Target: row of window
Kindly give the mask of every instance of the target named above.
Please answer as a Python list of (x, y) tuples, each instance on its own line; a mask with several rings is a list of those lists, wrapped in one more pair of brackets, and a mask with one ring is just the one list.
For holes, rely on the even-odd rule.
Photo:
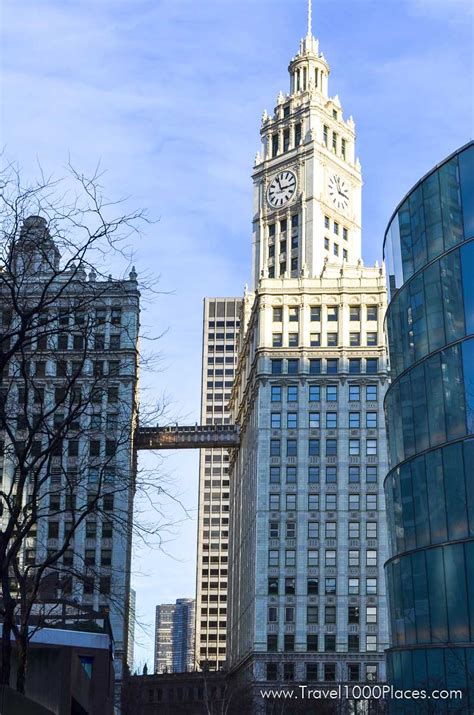
[[(286, 440), (286, 448), (284, 457), (298, 457), (298, 440), (290, 438)], [(325, 441), (325, 456), (337, 456), (338, 452), (338, 440), (333, 438), (327, 438)], [(374, 438), (365, 440), (365, 456), (377, 456), (378, 452), (378, 440)], [(321, 456), (320, 439), (310, 438), (308, 441), (308, 456)], [(358, 438), (348, 439), (349, 451), (349, 456), (361, 456), (361, 440)], [(280, 457), (282, 453), (281, 445), (282, 439), (270, 439), (270, 457)]]
[[(333, 244), (333, 253), (336, 257), (340, 255), (339, 250), (339, 246), (335, 241)], [(324, 242), (324, 247), (326, 251), (330, 251), (330, 242), (329, 238), (325, 237)], [(348, 250), (344, 248), (342, 250), (342, 256), (343, 260), (348, 260)]]
[[(269, 606), (267, 612), (267, 623), (278, 623), (282, 615), (284, 624), (296, 623), (296, 608), (293, 606), (285, 606), (281, 609), (276, 606)], [(337, 624), (337, 609), (336, 605), (324, 605), (323, 625)], [(319, 624), (320, 616), (320, 610), (318, 605), (308, 605), (306, 608), (306, 624)], [(359, 606), (349, 606), (347, 610), (347, 624), (360, 624), (360, 610)], [(367, 606), (365, 609), (365, 624), (377, 624), (377, 606)]]
[[(320, 589), (319, 578), (315, 577), (311, 577), (306, 579), (306, 595), (314, 596), (317, 595), (335, 595), (341, 591), (337, 587), (337, 579), (334, 577), (326, 577), (321, 585), (325, 587)], [(286, 577), (281, 581), (281, 591), (280, 588), (280, 579), (277, 577), (269, 577), (267, 586), (268, 596), (285, 595), (296, 595), (296, 578), (292, 576)], [(369, 577), (365, 579), (365, 595), (370, 596), (377, 595), (377, 578), (373, 577)], [(359, 579), (350, 579), (349, 585), (353, 592), (357, 587), (357, 593), (351, 595), (360, 595), (360, 586)]]
[[(324, 386), (324, 394), (327, 402), (338, 402), (338, 384), (333, 385), (328, 385)], [(321, 396), (322, 386), (315, 384), (310, 384), (308, 398), (310, 402), (321, 402)], [(365, 385), (365, 399), (369, 402), (376, 402), (378, 393), (377, 385)], [(298, 402), (298, 385), (288, 385), (286, 388), (286, 398), (287, 402)], [(358, 385), (349, 385), (349, 393), (348, 397), (349, 401), (359, 402), (361, 398), (361, 387)], [(271, 402), (282, 402), (283, 386), (273, 384), (271, 387)]]
[[(340, 343), (340, 337), (338, 332), (327, 332), (325, 338), (325, 343), (327, 347), (337, 347)], [(378, 332), (367, 332), (365, 336), (365, 345), (370, 347), (378, 345)], [(300, 338), (298, 332), (289, 332), (287, 336), (287, 347), (298, 347)], [(309, 341), (310, 347), (321, 347), (321, 332), (311, 332), (309, 336)], [(361, 332), (351, 332), (349, 338), (350, 347), (357, 347), (362, 345)], [(284, 340), (282, 332), (272, 332), (272, 347), (283, 347)], [(359, 365), (359, 369), (353, 371), (357, 373), (361, 372), (360, 365), (362, 360), (358, 359)], [(377, 372), (377, 369), (369, 370), (368, 366), (365, 372)], [(378, 362), (376, 358), (374, 363)]]
[[(308, 412), (308, 427), (311, 429), (320, 429), (321, 425), (321, 412)], [(365, 413), (365, 427), (368, 429), (376, 429), (378, 425), (378, 413), (371, 411)], [(338, 412), (326, 412), (325, 419), (325, 425), (326, 429), (336, 429), (338, 426)], [(298, 429), (298, 412), (286, 412), (286, 429)], [(349, 420), (348, 427), (351, 429), (357, 429), (361, 427), (361, 412), (349, 412)], [(271, 429), (282, 429), (282, 412), (271, 412)]]
[(293, 137), (291, 139), (290, 128), (288, 127), (284, 129), (280, 140), (280, 134), (276, 133), (271, 136), (271, 157), (274, 158), (281, 152), (286, 152), (293, 148), (297, 147), (301, 144), (302, 138), (302, 127), (301, 123), (297, 123), (294, 127)]
[[(316, 521), (309, 521), (307, 524), (307, 539), (319, 539), (322, 525)], [(337, 522), (333, 521), (327, 521), (324, 525), (324, 534), (320, 535), (327, 539), (333, 539), (337, 538)], [(283, 536), (280, 522), (272, 520), (269, 524), (269, 538), (274, 539), (278, 539)], [(348, 529), (348, 539), (359, 539), (360, 535), (360, 522), (349, 522)], [(365, 534), (367, 539), (376, 539), (378, 523), (374, 521), (368, 521), (366, 524), (366, 530)], [(287, 538), (296, 538), (296, 522), (292, 521), (286, 521), (284, 536)], [(349, 551), (349, 565), (359, 566), (359, 550)], [(357, 561), (357, 563), (351, 563), (351, 561)]]
[[(338, 374), (340, 370), (339, 358), (328, 358), (323, 360), (322, 358), (310, 358), (307, 365), (310, 375), (329, 374)], [(293, 375), (298, 375), (300, 372), (300, 362), (299, 358), (289, 358), (285, 360), (281, 358), (271, 359), (271, 371), (272, 375), (286, 374)], [(362, 370), (362, 358), (349, 358), (348, 365), (349, 374), (361, 374)], [(366, 360), (366, 373), (378, 373), (378, 358), (370, 358)], [(306, 367), (303, 361), (302, 371), (306, 372)], [(314, 334), (310, 333), (310, 340), (313, 340)], [(323, 374), (323, 367), (325, 371)]]
[[(320, 674), (320, 663), (305, 663), (305, 682), (315, 681), (330, 682), (336, 682), (337, 668), (337, 663), (325, 663), (321, 664), (322, 671)], [(361, 680), (361, 663), (349, 663), (347, 666), (346, 676), (341, 679), (344, 681), (353, 682), (357, 682)], [(269, 681), (275, 681), (280, 679), (280, 663), (266, 663), (266, 679)], [(295, 668), (295, 664), (290, 662), (283, 662), (283, 680), (290, 681), (297, 679)], [(378, 677), (378, 669), (377, 664), (366, 664), (365, 669), (365, 678), (367, 682), (376, 682)]]
[[(356, 493), (347, 495), (347, 509), (350, 511), (360, 511), (361, 494)], [(378, 507), (378, 498), (376, 493), (367, 493), (365, 496), (365, 509), (368, 511), (376, 511)], [(307, 510), (312, 511), (319, 511), (320, 507), (320, 494), (308, 494), (307, 505)], [(325, 509), (328, 511), (336, 511), (337, 507), (337, 494), (333, 493), (329, 493), (325, 495)], [(273, 493), (269, 495), (269, 511), (279, 511), (281, 508), (281, 498), (279, 493)], [(293, 493), (285, 494), (285, 508), (289, 511), (297, 511), (297, 494)]]
[[(347, 646), (339, 643), (341, 652), (361, 652), (361, 646), (359, 634), (348, 634)], [(325, 634), (322, 645), (322, 652), (336, 652), (336, 634)], [(319, 642), (318, 634), (308, 634), (306, 638), (306, 652), (315, 652), (319, 650)], [(292, 634), (285, 634), (283, 638), (283, 652), (295, 652), (295, 636)], [(267, 636), (267, 652), (280, 652), (278, 635), (272, 634)], [(366, 635), (365, 642), (365, 652), (376, 652), (378, 647), (377, 642), (377, 635)]]
[[(311, 465), (308, 467), (307, 478), (308, 484), (313, 485), (320, 485), (321, 469), (319, 465)], [(336, 484), (338, 480), (338, 467), (335, 465), (327, 465), (325, 468), (325, 482), (328, 484)], [(361, 480), (361, 469), (360, 465), (349, 465), (348, 474), (348, 481), (352, 484), (359, 484)], [(373, 484), (377, 482), (378, 476), (378, 469), (377, 465), (367, 465), (365, 468), (366, 483)], [(273, 485), (281, 483), (281, 466), (271, 465), (269, 475), (269, 483)], [(285, 477), (286, 483), (293, 484), (297, 483), (297, 465), (287, 465), (285, 471)]]
[[(337, 322), (339, 318), (339, 306), (326, 306), (326, 320), (330, 322)], [(378, 305), (366, 305), (366, 321), (378, 321)], [(300, 308), (296, 306), (290, 306), (287, 310), (288, 322), (299, 322)], [(361, 306), (349, 306), (349, 317), (350, 321), (360, 322), (361, 318)], [(310, 306), (310, 322), (321, 322), (321, 306)], [(283, 322), (283, 307), (279, 306), (274, 306), (272, 312), (273, 322)]]
[[(285, 549), (283, 563), (285, 567), (295, 567), (297, 560), (295, 549)], [(307, 554), (306, 563), (308, 567), (319, 567), (319, 550), (315, 549), (308, 549)], [(271, 548), (268, 552), (268, 567), (276, 567), (280, 565), (280, 550)], [(326, 549), (324, 553), (324, 566), (329, 567), (336, 567), (336, 550), (332, 549)], [(377, 550), (370, 549), (366, 551), (366, 560), (365, 565), (368, 567), (377, 567)], [(351, 550), (349, 553), (349, 566), (359, 567), (360, 563), (359, 550)], [(354, 583), (351, 584), (352, 579), (349, 579), (349, 594), (354, 592), (350, 590)]]

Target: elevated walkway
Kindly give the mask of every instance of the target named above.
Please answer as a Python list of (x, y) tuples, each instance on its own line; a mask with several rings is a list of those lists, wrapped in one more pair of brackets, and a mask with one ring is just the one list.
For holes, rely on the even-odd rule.
[(240, 442), (240, 430), (237, 425), (183, 426), (178, 425), (163, 427), (139, 427), (135, 437), (135, 449), (140, 450), (146, 450), (220, 448), (238, 447)]

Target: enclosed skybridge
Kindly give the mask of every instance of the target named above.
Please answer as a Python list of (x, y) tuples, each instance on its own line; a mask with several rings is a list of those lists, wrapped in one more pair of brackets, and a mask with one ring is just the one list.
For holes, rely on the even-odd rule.
[(220, 448), (238, 447), (240, 442), (240, 429), (237, 425), (183, 426), (178, 425), (162, 427), (139, 427), (135, 439), (135, 449), (140, 450), (146, 450)]

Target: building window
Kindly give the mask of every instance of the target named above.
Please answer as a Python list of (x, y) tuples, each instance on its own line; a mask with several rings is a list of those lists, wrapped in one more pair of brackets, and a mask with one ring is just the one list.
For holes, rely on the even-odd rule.
[(320, 427), (320, 413), (318, 412), (310, 412), (309, 415), (309, 427), (312, 429), (319, 429)]
[(338, 256), (339, 254), (339, 248), (338, 244), (334, 243), (333, 246), (333, 251), (335, 256)]
[(278, 636), (276, 635), (267, 635), (267, 652), (277, 652), (278, 650)]
[(277, 567), (279, 564), (279, 551), (277, 550), (269, 550), (268, 555), (268, 563), (269, 567)]
[(281, 402), (282, 397), (281, 392), (282, 394), (282, 390), (281, 386), (276, 385), (272, 385), (271, 388), (271, 402)]
[(287, 466), (286, 471), (286, 482), (288, 483), (295, 484), (297, 480), (297, 470), (295, 466)]
[(324, 240), (324, 246), (325, 250), (329, 250), (330, 244), (329, 245), (329, 240), (330, 239), (326, 238)]
[(310, 375), (320, 374), (321, 372), (321, 359), (310, 359), (309, 362), (309, 371)]
[(366, 373), (369, 374), (376, 374), (378, 371), (378, 358), (367, 358), (366, 361)]
[(329, 129), (327, 125), (324, 125), (323, 128), (323, 142), (324, 146), (328, 147), (328, 137)]
[(350, 335), (350, 345), (351, 347), (355, 347), (360, 346), (361, 341), (360, 338), (360, 332), (351, 332)]
[(369, 401), (374, 402), (372, 401), (377, 401), (377, 385), (367, 385), (366, 388), (366, 400)]
[(366, 455), (369, 456), (376, 456), (377, 454), (377, 439), (367, 439), (366, 446)]
[(274, 681), (278, 679), (278, 664), (276, 663), (267, 663), (266, 666), (266, 677), (267, 681)]
[(308, 445), (309, 443), (309, 456), (319, 456), (320, 452), (320, 443), (319, 439), (310, 439)]
[[(338, 365), (339, 363), (338, 358), (328, 358), (326, 361), (326, 370), (327, 374), (337, 374), (338, 372)], [(329, 335), (328, 333), (328, 342), (330, 336), (334, 336), (337, 344), (337, 333), (332, 334), (331, 332)]]
[(367, 522), (366, 525), (366, 538), (369, 539), (376, 539), (377, 537), (377, 522)]
[(330, 226), (330, 220), (328, 216), (325, 216), (324, 219), (324, 225), (325, 229), (329, 230)]
[(307, 581), (307, 594), (310, 595), (318, 595), (319, 593), (319, 582), (317, 578), (308, 578)]
[(321, 318), (321, 310), (320, 306), (311, 306), (310, 309), (310, 321), (313, 322), (320, 322)]
[(272, 359), (271, 362), (271, 371), (272, 375), (282, 374), (283, 360), (281, 359)]
[(335, 567), (336, 565), (336, 551), (334, 550), (326, 550), (325, 555), (325, 566), (328, 567)]
[(270, 455), (273, 456), (280, 456), (281, 445), (281, 441), (278, 439), (272, 439), (270, 442)]
[(337, 427), (337, 412), (327, 412), (326, 415), (326, 428), (329, 429), (336, 429)]
[(298, 322), (299, 318), (299, 308), (297, 307), (289, 307), (288, 311), (289, 321), (290, 322)]
[(372, 306), (367, 306), (367, 321), (377, 321), (378, 319), (378, 306), (374, 305), (370, 305)]
[(287, 457), (296, 457), (297, 455), (297, 440), (291, 439), (287, 439), (287, 447), (286, 454), (287, 452)]
[(375, 550), (367, 550), (366, 555), (366, 565), (369, 567), (376, 567), (377, 565), (377, 551)]
[(301, 143), (302, 131), (301, 127), (301, 123), (299, 123), (295, 125), (295, 147), (298, 147)]
[(317, 652), (318, 648), (318, 635), (316, 634), (308, 634), (307, 637), (307, 644), (306, 646), (307, 652)]
[(350, 321), (356, 321), (356, 322), (360, 321), (360, 307), (358, 306), (350, 306)]
[(289, 333), (288, 338), (288, 343), (289, 347), (296, 347), (298, 346), (299, 338), (298, 333)]
[(366, 594), (369, 595), (376, 595), (377, 593), (377, 579), (375, 578), (367, 578), (366, 581)]
[(290, 567), (294, 567), (296, 564), (296, 551), (294, 550), (286, 550), (285, 555), (285, 566)]
[(295, 578), (293, 577), (286, 577), (285, 580), (285, 595), (294, 595), (295, 593)]
[(291, 375), (293, 375), (298, 374), (299, 368), (299, 360), (297, 359), (288, 359), (287, 362), (287, 373)]
[(296, 494), (286, 494), (286, 509), (291, 511), (296, 510)]
[(273, 307), (272, 312), (273, 310), (273, 322), (282, 322), (283, 311), (282, 307)]
[(369, 429), (375, 429), (377, 428), (378, 420), (378, 416), (377, 412), (367, 412), (366, 415), (366, 427)]
[(268, 581), (268, 595), (271, 596), (278, 596), (278, 578), (269, 578)]
[(359, 606), (349, 606), (348, 609), (348, 624), (359, 624), (360, 618)]
[[(310, 385), (309, 388), (309, 401), (312, 402), (319, 402), (320, 400), (320, 386), (318, 385)], [(336, 389), (336, 396), (337, 394), (337, 387)]]
[(308, 497), (308, 510), (311, 511), (318, 511), (319, 509), (319, 495), (317, 494), (309, 494)]
[(296, 538), (296, 523), (293, 521), (288, 521), (287, 520), (286, 525), (285, 535), (287, 539), (292, 539)]
[(337, 481), (337, 467), (335, 466), (326, 466), (326, 483), (336, 483)]
[(306, 666), (306, 680), (309, 681), (317, 681), (318, 679), (318, 663), (307, 663)]
[(319, 477), (320, 473), (319, 466), (309, 466), (308, 471), (308, 483), (311, 484), (318, 484), (319, 482)]
[(324, 651), (327, 652), (335, 652), (336, 650), (336, 636), (333, 634), (325, 634), (324, 639)]
[(279, 484), (280, 480), (280, 467), (270, 467), (270, 484)]
[(360, 440), (358, 439), (350, 439), (349, 442), (349, 455), (352, 456), (359, 456), (360, 454)]
[(326, 494), (325, 496), (325, 500), (326, 510), (331, 511), (335, 511), (336, 509), (337, 503), (337, 499), (336, 494)]
[(280, 429), (281, 427), (281, 414), (282, 413), (279, 412), (275, 413), (271, 413), (271, 428), (274, 429)]
[(349, 361), (349, 373), (352, 374), (360, 374), (361, 372), (361, 359), (359, 358), (350, 358)]
[(359, 567), (360, 563), (360, 554), (359, 550), (349, 550), (349, 566), (352, 567)]
[(360, 507), (360, 495), (358, 494), (349, 494), (349, 500), (348, 504), (349, 508), (349, 511), (358, 511)]
[(287, 387), (287, 401), (290, 402), (297, 402), (298, 398), (298, 387), (296, 386), (291, 385)]
[(331, 682), (335, 682), (336, 680), (336, 664), (334, 663), (324, 663), (324, 681)]
[(321, 333), (310, 333), (310, 347), (318, 347), (321, 345), (320, 334)]
[(369, 624), (373, 624), (377, 623), (377, 607), (375, 606), (367, 606), (366, 609), (366, 623)]
[(337, 456), (337, 440), (335, 439), (326, 439), (326, 456)]
[(308, 550), (307, 557), (307, 563), (308, 567), (318, 567), (319, 563), (319, 552), (316, 550)]
[(290, 144), (290, 135), (289, 130), (288, 128), (284, 130), (283, 135), (283, 150), (284, 152), (288, 151)]
[(326, 522), (325, 527), (325, 538), (328, 539), (335, 539), (337, 534), (337, 527), (336, 522)]
[(360, 648), (360, 642), (359, 635), (357, 634), (350, 634), (348, 637), (348, 652), (359, 652)]
[(376, 682), (378, 678), (378, 671), (377, 664), (367, 664), (366, 667), (366, 681), (369, 682)]
[(360, 467), (357, 465), (350, 465), (349, 468), (349, 483), (356, 484), (356, 483), (360, 483)]
[(346, 159), (346, 140), (345, 138), (341, 138), (341, 155), (344, 160)]
[(282, 337), (282, 333), (273, 333), (272, 340), (272, 346), (275, 347), (282, 347), (283, 342)]
[(277, 156), (278, 152), (278, 145), (279, 141), (278, 134), (273, 134), (272, 137), (272, 157), (273, 157)]
[(367, 346), (376, 346), (378, 343), (378, 334), (375, 332), (368, 332), (367, 335)]
[(269, 527), (269, 537), (272, 538), (278, 539), (279, 537), (279, 522), (270, 522)]
[(337, 133), (333, 132), (332, 135), (332, 151), (335, 153), (337, 153)]
[(377, 636), (375, 635), (366, 635), (366, 651), (369, 652), (373, 652), (377, 651)]
[(335, 624), (336, 622), (336, 606), (326, 605), (325, 608), (325, 624)]
[(287, 428), (290, 429), (297, 429), (298, 423), (298, 413), (296, 412), (288, 412), (287, 415)]
[(343, 258), (344, 260), (348, 260), (348, 251), (345, 249), (343, 249)]
[(337, 385), (329, 385), (327, 386), (326, 387), (326, 401), (329, 402), (336, 402), (337, 400)]
[(333, 322), (337, 322), (338, 320), (338, 307), (336, 306), (328, 306), (327, 311), (327, 317), (328, 321)]
[(348, 583), (348, 594), (351, 595), (358, 595), (359, 593), (359, 578), (349, 578)]
[(336, 579), (331, 577), (325, 579), (325, 591), (326, 595), (332, 595), (336, 594)]
[(308, 539), (318, 539), (319, 537), (319, 522), (310, 521), (309, 523), (308, 521)]
[(269, 497), (269, 509), (272, 511), (278, 511), (280, 508), (280, 495), (278, 494), (270, 494)]
[(343, 238), (346, 242), (348, 239), (348, 229), (345, 227), (343, 227)]
[(349, 428), (352, 429), (356, 429), (360, 428), (360, 412), (350, 412), (349, 415)]
[(318, 607), (316, 606), (307, 606), (307, 623), (310, 624), (317, 624), (318, 622)]
[(359, 539), (360, 535), (360, 523), (358, 522), (349, 522), (348, 529), (348, 537), (351, 539)]
[(358, 402), (360, 401), (360, 386), (358, 385), (351, 385), (353, 384), (349, 385), (349, 401), (353, 401)]
[(294, 650), (294, 646), (295, 636), (291, 634), (292, 635), (285, 634), (284, 637), (284, 651), (287, 652), (293, 652)]
[(283, 679), (286, 681), (293, 681), (295, 677), (294, 668), (294, 663), (292, 663), (284, 662), (283, 669)]

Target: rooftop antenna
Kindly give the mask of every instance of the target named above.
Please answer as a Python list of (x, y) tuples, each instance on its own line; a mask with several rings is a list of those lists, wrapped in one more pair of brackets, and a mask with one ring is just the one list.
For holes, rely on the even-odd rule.
[(308, 5), (307, 26), (307, 36), (310, 37), (312, 36), (312, 0), (308, 0)]

